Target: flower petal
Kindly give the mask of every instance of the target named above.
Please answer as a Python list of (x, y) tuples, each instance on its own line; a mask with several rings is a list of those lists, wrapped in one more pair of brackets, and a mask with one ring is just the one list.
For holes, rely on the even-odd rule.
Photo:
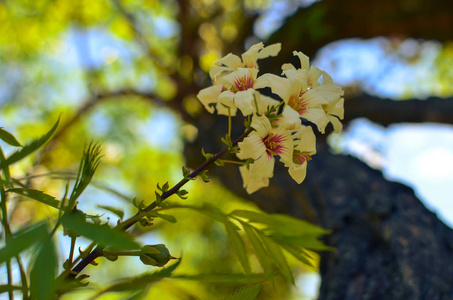
[(239, 159), (249, 159), (247, 158), (257, 159), (265, 153), (266, 149), (264, 144), (261, 138), (256, 133), (254, 134), (252, 133), (243, 140), (242, 142), (238, 143), (239, 150), (240, 151), (236, 154)]
[(305, 152), (311, 155), (315, 154), (316, 152), (316, 137), (314, 133), (312, 128), (309, 126), (301, 126), (301, 129), (296, 132), (293, 136), (294, 139), (296, 139), (294, 143), (296, 144), (295, 149), (296, 150), (301, 152)]
[(234, 102), (236, 107), (240, 110), (244, 116), (246, 116), (254, 113), (255, 109), (254, 104), (254, 98), (253, 93), (254, 95), (254, 91), (253, 89), (249, 89), (245, 91), (240, 91), (235, 94)]
[(232, 69), (232, 70), (236, 70), (238, 68), (243, 66), (241, 59), (236, 55), (230, 53), (215, 62), (215, 65), (220, 66), (225, 66)]
[(329, 122), (329, 120), (326, 115), (326, 114), (323, 109), (317, 108), (312, 108), (305, 110), (302, 116), (304, 118), (313, 123), (317, 125), (318, 129), (321, 133), (325, 133), (325, 128)]
[(258, 106), (258, 110), (259, 114), (265, 114), (268, 110), (268, 108), (274, 106), (274, 107), (280, 104), (280, 101), (278, 101), (270, 97), (263, 95), (257, 91), (256, 90), (254, 94)]
[(251, 46), (246, 52), (242, 54), (242, 58), (243, 66), (250, 68), (255, 68), (257, 67), (256, 62), (258, 58), (258, 53), (264, 46), (262, 42), (261, 42)]
[(274, 157), (266, 153), (262, 155), (251, 164), (249, 165), (250, 175), (250, 176), (258, 178), (264, 178), (262, 177), (271, 178), (273, 177), (273, 172), (275, 161)]
[(211, 66), (210, 69), (209, 73), (210, 77), (214, 82), (225, 75), (227, 75), (224, 73), (228, 73), (233, 71), (231, 68), (222, 66)]
[(301, 69), (309, 70), (309, 57), (303, 53), (298, 51), (293, 51), (293, 55), (298, 56), (300, 60), (301, 64)]
[(269, 120), (266, 116), (259, 116), (255, 115), (252, 120), (251, 127), (255, 129), (256, 133), (260, 138), (264, 138), (270, 134), (272, 130), (272, 128), (271, 124)]
[(217, 103), (216, 107), (217, 113), (217, 114), (222, 115), (228, 116), (229, 115), (233, 117), (234, 115), (235, 117), (237, 113), (237, 109), (235, 106), (231, 107), (226, 107), (221, 103)]
[(307, 164), (307, 162), (306, 162), (301, 165), (297, 165), (295, 164), (288, 169), (288, 171), (290, 175), (298, 184), (302, 183), (306, 176)]
[(270, 45), (263, 48), (258, 54), (258, 59), (261, 59), (266, 58), (271, 56), (275, 56), (280, 52), (281, 48), (281, 43), (277, 43)]
[(269, 178), (264, 177), (262, 178), (252, 177), (251, 178), (249, 169), (245, 166), (242, 166), (239, 168), (241, 176), (243, 180), (243, 185), (247, 192), (247, 193), (251, 194), (263, 187), (267, 187), (269, 184)]
[(329, 115), (327, 115), (327, 117), (332, 124), (334, 129), (334, 132), (335, 134), (340, 133), (343, 127), (342, 123), (340, 121), (337, 117)]
[(213, 86), (200, 90), (200, 91), (197, 95), (197, 97), (206, 109), (208, 112), (213, 113), (214, 111), (214, 107), (209, 104), (216, 103), (217, 103), (219, 95), (221, 94), (222, 86), (223, 85), (213, 85)]

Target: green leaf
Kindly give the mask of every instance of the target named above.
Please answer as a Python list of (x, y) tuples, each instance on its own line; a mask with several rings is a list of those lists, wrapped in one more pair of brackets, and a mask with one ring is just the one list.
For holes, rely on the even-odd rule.
[(46, 300), (54, 298), (54, 292), (56, 287), (55, 282), (55, 278), (57, 271), (57, 258), (54, 244), (51, 238), (47, 237), (42, 243), (30, 274), (30, 283), (31, 299)]
[(19, 147), (21, 147), (22, 146), (15, 136), (10, 133), (2, 128), (1, 126), (0, 128), (0, 139), (1, 139), (7, 143), (12, 146)]
[[(189, 177), (188, 177), (191, 173), (191, 172), (187, 167), (183, 166), (182, 168), (183, 178), (185, 179), (189, 179)], [(190, 178), (193, 179), (195, 178)]]
[(238, 217), (243, 219), (247, 219), (250, 223), (254, 223), (263, 224), (268, 226), (267, 231), (274, 233), (278, 233), (282, 235), (294, 236), (309, 235), (324, 235), (330, 233), (330, 231), (314, 225), (310, 223), (303, 220), (286, 215), (274, 214), (265, 214), (251, 211), (241, 210), (237, 210), (230, 213), (231, 216)]
[(8, 245), (0, 250), (0, 263), (8, 260), (16, 256), (29, 247), (41, 240), (47, 238), (47, 228), (46, 224), (42, 223), (38, 223), (23, 230), (14, 234), (12, 238), (8, 240)]
[(78, 235), (81, 235), (100, 244), (100, 245), (107, 246), (118, 249), (139, 249), (140, 247), (138, 243), (134, 241), (132, 237), (125, 232), (117, 230), (111, 228), (106, 224), (101, 225), (86, 222), (83, 218), (81, 218), (74, 214), (66, 213), (62, 218), (62, 223), (66, 230), (68, 230)]
[(245, 223), (241, 223), (249, 240), (255, 251), (255, 254), (258, 259), (259, 262), (265, 273), (271, 273), (272, 271), (272, 267), (269, 260), (268, 254), (265, 249), (260, 239), (255, 231), (256, 229), (249, 225)]
[(178, 190), (176, 193), (180, 198), (184, 200), (188, 198), (189, 197), (183, 197), (188, 194), (188, 191), (186, 190)]
[(24, 146), (20, 149), (9, 156), (6, 160), (1, 162), (1, 166), (0, 166), (2, 169), (7, 166), (11, 165), (17, 162), (31, 154), (45, 144), (53, 134), (56, 130), (57, 127), (59, 123), (59, 119), (49, 132), (48, 132), (43, 136), (39, 138), (34, 140), (30, 143)]
[(246, 286), (239, 289), (234, 292), (233, 294), (223, 298), (223, 300), (254, 300), (258, 295), (261, 289), (261, 285), (253, 285), (251, 286)]
[(264, 235), (259, 232), (257, 232), (266, 248), (267, 251), (272, 259), (272, 261), (277, 267), (285, 278), (294, 285), (294, 279), (292, 275), (292, 272), (282, 251), (281, 252), (281, 248), (270, 239)]
[(2, 170), (3, 170), (7, 183), (10, 179), (10, 174), (9, 167), (6, 163), (6, 158), (3, 151), (1, 147), (0, 148), (0, 165)]
[(224, 224), (228, 238), (232, 246), (233, 250), (238, 257), (239, 260), (246, 273), (248, 274), (252, 271), (251, 270), (249, 263), (247, 254), (244, 243), (241, 237), (237, 231), (234, 225), (233, 226), (231, 222), (225, 222)]
[(288, 244), (293, 246), (297, 248), (304, 248), (316, 251), (332, 251), (336, 249), (328, 246), (322, 242), (317, 239), (319, 237), (316, 235), (307, 235), (294, 237), (294, 236), (271, 235), (270, 237), (275, 241), (280, 244)]
[(311, 257), (307, 252), (300, 248), (294, 247), (294, 246), (282, 243), (280, 243), (278, 244), (282, 247), (292, 255), (298, 260), (303, 263), (311, 267), (315, 268), (310, 259)]
[(206, 274), (184, 275), (175, 275), (171, 277), (177, 279), (192, 280), (205, 283), (224, 284), (241, 284), (262, 283), (268, 281), (270, 277), (274, 275), (274, 274), (253, 273), (249, 274), (242, 274), (233, 273), (229, 274)]
[(8, 189), (7, 192), (15, 193), (38, 201), (42, 203), (57, 209), (61, 209), (60, 205), (60, 201), (56, 200), (56, 198), (41, 191), (32, 189), (24, 188), (11, 188), (13, 189)]
[(165, 220), (171, 223), (176, 223), (177, 221), (175, 217), (171, 215), (161, 214), (156, 211), (154, 211), (148, 214), (148, 216), (155, 218), (160, 218)]
[(166, 267), (154, 272), (148, 273), (143, 274), (139, 276), (120, 281), (110, 286), (97, 294), (96, 297), (107, 292), (112, 292), (131, 291), (143, 289), (147, 288), (148, 286), (165, 278), (171, 277), (174, 270), (178, 267), (180, 263), (180, 258), (175, 263), (166, 266)]
[(105, 210), (109, 211), (117, 216), (121, 219), (123, 219), (124, 215), (124, 211), (118, 208), (117, 208), (110, 206), (102, 205), (98, 205), (96, 206), (102, 209), (106, 209)]

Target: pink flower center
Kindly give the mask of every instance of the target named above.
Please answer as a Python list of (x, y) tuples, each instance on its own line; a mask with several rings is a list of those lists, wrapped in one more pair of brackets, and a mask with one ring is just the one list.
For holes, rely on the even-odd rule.
[(305, 92), (306, 91), (302, 91), (298, 94), (300, 95), (295, 95), (291, 96), (288, 102), (288, 105), (292, 108), (300, 114), (298, 115), (303, 115), (306, 110), (308, 109), (306, 101), (303, 97), (303, 95)]
[(284, 140), (285, 141), (284, 137), (280, 135), (268, 134), (264, 139), (263, 137), (263, 142), (266, 148), (266, 150), (269, 156), (278, 155), (280, 155), (286, 148), (283, 144)]
[(294, 159), (302, 165), (303, 164), (307, 161), (310, 161), (312, 159), (310, 155), (308, 154), (295, 154), (294, 157)]
[(235, 79), (234, 84), (234, 89), (236, 92), (241, 91), (245, 91), (249, 89), (249, 88), (253, 88), (254, 82), (253, 82), (251, 77), (250, 74), (247, 74), (242, 77), (238, 78)]

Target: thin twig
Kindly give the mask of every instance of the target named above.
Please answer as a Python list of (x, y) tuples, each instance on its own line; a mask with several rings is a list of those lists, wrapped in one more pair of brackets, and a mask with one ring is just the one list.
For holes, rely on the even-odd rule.
[[(209, 159), (205, 161), (202, 165), (191, 173), (188, 177), (183, 179), (174, 186), (169, 190), (161, 195), (160, 200), (161, 202), (165, 200), (174, 194), (178, 192), (181, 187), (191, 180), (191, 178), (196, 178), (201, 172), (207, 168), (218, 159), (224, 155), (231, 148), (226, 147)], [(136, 223), (144, 216), (145, 216), (155, 208), (158, 206), (157, 201), (155, 201), (144, 209), (135, 214), (135, 215), (116, 226), (115, 229), (122, 230), (127, 230)], [(98, 246), (86, 257), (72, 269), (71, 275), (75, 277), (78, 274), (89, 264), (97, 258), (102, 256), (102, 247)], [(253, 129), (249, 128), (237, 139), (232, 143), (233, 147), (235, 146), (251, 133)]]

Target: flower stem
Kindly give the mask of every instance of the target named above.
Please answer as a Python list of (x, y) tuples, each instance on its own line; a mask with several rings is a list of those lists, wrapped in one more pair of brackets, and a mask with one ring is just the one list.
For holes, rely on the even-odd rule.
[(226, 160), (222, 159), (221, 161), (225, 163), (227, 163), (239, 165), (244, 165), (248, 164), (246, 162), (238, 161)]

